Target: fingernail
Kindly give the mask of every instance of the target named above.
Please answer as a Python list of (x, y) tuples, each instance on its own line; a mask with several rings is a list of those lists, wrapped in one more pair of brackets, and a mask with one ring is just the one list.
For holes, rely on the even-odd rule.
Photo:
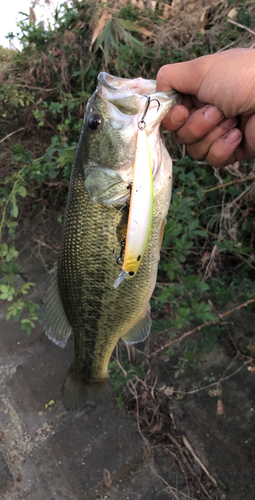
[(240, 130), (235, 128), (235, 129), (230, 130), (225, 136), (225, 139), (226, 143), (230, 144), (234, 144), (239, 141), (242, 136), (241, 132)]
[(221, 127), (225, 129), (232, 129), (236, 126), (237, 122), (237, 119), (234, 117), (228, 119), (227, 120), (222, 122)]
[(217, 123), (224, 118), (224, 115), (221, 110), (220, 110), (214, 106), (209, 106), (205, 112), (204, 115), (205, 119), (211, 123)]

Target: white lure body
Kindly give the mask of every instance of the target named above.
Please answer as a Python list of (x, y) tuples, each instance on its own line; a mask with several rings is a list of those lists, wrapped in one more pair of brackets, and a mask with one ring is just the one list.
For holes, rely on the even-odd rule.
[(120, 274), (113, 284), (113, 289), (117, 288), (124, 278), (133, 278), (136, 274), (140, 266), (146, 249), (150, 234), (152, 224), (153, 208), (153, 183), (151, 158), (146, 131), (138, 128), (136, 153), (134, 167), (128, 223), (123, 267)]

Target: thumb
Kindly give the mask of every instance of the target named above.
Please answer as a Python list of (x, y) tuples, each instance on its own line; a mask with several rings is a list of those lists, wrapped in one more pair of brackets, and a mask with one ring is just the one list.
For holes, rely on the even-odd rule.
[(171, 131), (177, 130), (185, 123), (189, 116), (189, 110), (194, 106), (191, 99), (188, 95), (196, 95), (199, 88), (197, 81), (197, 72), (194, 68), (194, 61), (182, 62), (184, 63), (169, 64), (161, 67), (157, 75), (156, 91), (167, 91), (174, 89), (185, 95), (184, 97), (182, 105), (177, 105), (172, 108), (162, 122), (164, 127)]
[(156, 91), (166, 91), (174, 89), (184, 94), (193, 95), (198, 95), (199, 89), (202, 83), (203, 79), (205, 75), (201, 71), (202, 65), (200, 64), (198, 68), (197, 60), (190, 61), (180, 63), (170, 64), (161, 67), (157, 75), (156, 84)]

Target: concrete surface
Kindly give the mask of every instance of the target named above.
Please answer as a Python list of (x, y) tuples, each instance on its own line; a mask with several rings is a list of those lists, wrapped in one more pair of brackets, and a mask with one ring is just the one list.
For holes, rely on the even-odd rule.
[[(0, 324), (0, 498), (4, 500), (85, 500), (104, 499), (118, 500), (151, 499), (158, 498), (163, 500), (169, 498), (164, 482), (158, 478), (156, 472), (152, 474), (149, 461), (145, 459), (143, 441), (138, 431), (136, 420), (115, 406), (109, 409), (94, 407), (90, 407), (78, 412), (67, 412), (62, 405), (61, 394), (61, 386), (73, 355), (72, 339), (64, 350), (48, 341), (40, 325), (35, 329), (30, 337), (20, 330), (20, 323), (4, 320), (7, 304), (1, 301)], [(50, 277), (36, 256), (30, 258), (22, 269), (24, 277), (36, 283), (36, 300), (39, 301)], [(186, 493), (185, 480), (172, 469), (168, 458), (161, 456), (157, 467), (165, 480)]]

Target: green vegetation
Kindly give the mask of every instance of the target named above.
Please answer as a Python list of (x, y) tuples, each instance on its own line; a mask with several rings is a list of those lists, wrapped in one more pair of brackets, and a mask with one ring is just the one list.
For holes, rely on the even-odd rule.
[(139, 378), (145, 378), (146, 372), (143, 366), (134, 366), (127, 361), (123, 361), (120, 366), (115, 360), (109, 363), (109, 375), (110, 375), (113, 387), (114, 395), (118, 402), (118, 407), (122, 408), (124, 404), (121, 392), (124, 385), (131, 379), (135, 376)]
[[(237, 13), (236, 21), (246, 26), (254, 26), (255, 12), (253, 2), (229, 3), (217, 17), (217, 12), (210, 11), (200, 31), (200, 12), (195, 19), (180, 23), (180, 14), (168, 15), (163, 2), (158, 2), (155, 10), (140, 10), (125, 2), (117, 9), (114, 2), (103, 4), (93, 1), (76, 1), (71, 8), (63, 4), (55, 16), (55, 23), (50, 31), (31, 22), (27, 16), (19, 25), (22, 51), (0, 49), (0, 190), (0, 299), (7, 302), (7, 318), (21, 319), (21, 328), (30, 333), (39, 318), (39, 306), (26, 297), (33, 283), (18, 284), (19, 265), (15, 237), (19, 223), (26, 218), (28, 211), (31, 218), (38, 210), (38, 202), (52, 209), (56, 220), (60, 221), (66, 199), (68, 181), (87, 100), (96, 86), (97, 75), (102, 69), (119, 76), (131, 78), (141, 75), (145, 78), (154, 78), (159, 68), (166, 63), (189, 59), (219, 50), (229, 45), (234, 46), (251, 44), (251, 35), (237, 26), (227, 22), (227, 13), (235, 6)], [(171, 205), (165, 231), (157, 286), (152, 299), (153, 332), (167, 331), (171, 338), (178, 336), (180, 330), (191, 324), (195, 326), (205, 324), (203, 342), (198, 345), (187, 343), (185, 352), (176, 365), (177, 373), (198, 361), (201, 350), (208, 352), (215, 344), (222, 329), (220, 325), (209, 327), (206, 323), (215, 319), (217, 311), (235, 301), (247, 301), (255, 296), (254, 273), (254, 185), (255, 177), (253, 164), (243, 163), (223, 172), (216, 172), (204, 162), (200, 163), (180, 154), (180, 150), (167, 138), (174, 162), (174, 185)], [(125, 382), (114, 361), (109, 368), (116, 387)]]

